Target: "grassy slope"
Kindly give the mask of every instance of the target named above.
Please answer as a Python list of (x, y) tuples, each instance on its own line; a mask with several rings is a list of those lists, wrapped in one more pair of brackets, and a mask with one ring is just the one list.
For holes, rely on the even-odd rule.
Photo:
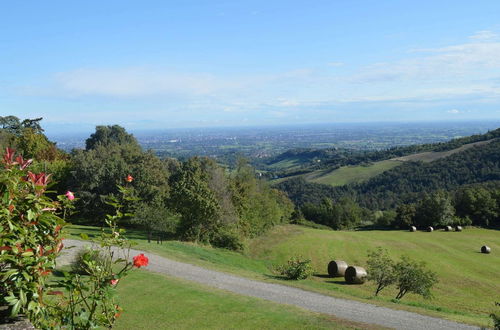
[(368, 165), (345, 166), (333, 171), (323, 171), (315, 172), (305, 175), (306, 180), (312, 182), (331, 185), (332, 186), (339, 186), (365, 181), (373, 177), (397, 166), (401, 164), (401, 162), (392, 160), (384, 160)]
[(237, 295), (221, 290), (209, 288), (174, 278), (145, 271), (135, 271), (120, 284), (118, 291), (118, 299), (124, 311), (116, 324), (116, 329), (220, 329), (224, 328), (247, 329), (330, 329), (359, 328), (359, 324), (349, 322), (309, 312), (290, 306), (278, 304), (255, 298)]
[[(289, 225), (277, 227), (270, 233), (251, 242), (247, 256), (225, 250), (172, 241), (159, 245), (154, 243), (149, 244), (136, 233), (129, 234), (139, 242), (137, 248), (151, 251), (167, 257), (233, 273), (261, 280), (283, 283), (336, 296), (350, 298), (395, 308), (399, 308), (485, 326), (491, 324), (487, 314), (494, 310), (494, 300), (498, 300), (500, 264), (499, 254), (484, 255), (477, 252), (482, 244), (490, 245), (493, 251), (500, 251), (500, 233), (494, 230), (472, 229), (460, 233), (436, 231), (432, 233), (421, 232), (413, 233), (398, 231), (358, 231), (354, 232), (318, 230)], [(440, 280), (434, 290), (435, 300), (427, 301), (413, 295), (408, 295), (398, 305), (390, 301), (395, 295), (394, 288), (381, 292), (381, 297), (372, 298), (374, 287), (371, 283), (359, 286), (345, 285), (342, 279), (333, 279), (325, 277), (327, 263), (333, 259), (342, 259), (351, 264), (364, 266), (366, 258), (366, 250), (380, 246), (388, 249), (392, 256), (397, 257), (404, 252), (415, 259), (427, 261), (429, 266), (437, 272)], [(298, 254), (311, 258), (318, 275), (308, 280), (283, 282), (275, 278), (269, 268), (273, 264), (282, 263), (291, 256)], [(93, 228), (74, 227), (72, 230), (75, 234), (82, 231), (95, 232)]]

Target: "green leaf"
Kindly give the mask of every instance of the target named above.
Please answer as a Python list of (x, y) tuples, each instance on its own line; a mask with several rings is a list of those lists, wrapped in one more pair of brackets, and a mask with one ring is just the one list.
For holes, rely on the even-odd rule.
[(21, 302), (19, 299), (14, 305), (11, 312), (11, 316), (16, 317), (19, 312), (21, 306)]
[(80, 236), (83, 240), (89, 240), (89, 236), (87, 234), (83, 233), (81, 233)]

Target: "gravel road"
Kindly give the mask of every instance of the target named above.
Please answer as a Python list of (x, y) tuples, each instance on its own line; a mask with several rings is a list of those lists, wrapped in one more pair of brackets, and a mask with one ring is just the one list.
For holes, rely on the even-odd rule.
[[(175, 261), (146, 252), (132, 249), (131, 254), (145, 253), (149, 259), (149, 265), (146, 269), (151, 271), (185, 279), (240, 294), (264, 299), (284, 304), (294, 305), (312, 311), (332, 315), (336, 317), (357, 322), (373, 324), (385, 327), (400, 329), (479, 329), (475, 327), (442, 319), (422, 315), (415, 313), (387, 308), (350, 300), (336, 298), (287, 286), (278, 284), (261, 282), (207, 269), (189, 264)], [(65, 246), (75, 246), (75, 248), (66, 250), (59, 260), (59, 265), (69, 263), (78, 249), (90, 243), (76, 240), (65, 240)]]

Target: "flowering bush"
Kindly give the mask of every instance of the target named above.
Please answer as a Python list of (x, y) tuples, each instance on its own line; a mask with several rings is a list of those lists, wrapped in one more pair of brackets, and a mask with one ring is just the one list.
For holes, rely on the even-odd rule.
[(22, 156), (15, 157), (15, 151), (8, 148), (2, 159), (2, 167), (0, 175), (0, 305), (6, 305), (11, 316), (21, 313), (26, 315), (31, 319), (41, 319), (47, 316), (44, 300), (44, 296), (47, 288), (47, 277), (55, 267), (55, 259), (57, 254), (63, 247), (60, 231), (64, 225), (64, 220), (55, 214), (59, 206), (58, 203), (51, 200), (44, 195), (48, 183), (50, 179), (50, 174), (42, 173), (36, 174), (26, 170), (33, 160), (24, 160)]
[[(7, 306), (10, 316), (25, 314), (36, 328), (57, 328), (88, 329), (98, 327), (111, 328), (123, 310), (114, 301), (114, 290), (121, 279), (134, 267), (148, 266), (148, 258), (142, 254), (136, 256), (131, 263), (129, 256), (131, 243), (123, 236), (124, 230), (118, 227), (118, 220), (129, 215), (122, 212), (123, 204), (132, 200), (130, 188), (118, 186), (122, 197), (109, 196), (108, 204), (115, 208), (115, 214), (106, 216), (105, 222), (108, 228), (94, 242), (95, 248), (99, 247), (102, 262), (97, 262), (91, 255), (95, 250), (89, 250), (82, 255), (82, 263), (88, 276), (83, 276), (77, 273), (63, 272), (64, 278), (51, 283), (46, 279), (55, 268), (57, 255), (63, 247), (61, 231), (65, 224), (63, 217), (74, 208), (71, 202), (76, 199), (74, 193), (69, 191), (64, 195), (57, 196), (57, 201), (53, 201), (44, 194), (50, 179), (50, 174), (43, 173), (33, 173), (27, 170), (32, 161), (15, 155), (15, 151), (8, 148), (2, 159), (2, 167), (0, 174), (0, 306)], [(118, 258), (114, 255), (118, 250), (124, 253), (124, 258)], [(134, 179), (129, 175), (125, 181), (130, 182)]]

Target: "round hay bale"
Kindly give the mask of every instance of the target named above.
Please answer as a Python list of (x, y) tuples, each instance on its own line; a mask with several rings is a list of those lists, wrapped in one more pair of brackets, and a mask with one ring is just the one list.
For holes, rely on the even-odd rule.
[(445, 231), (448, 231), (446, 232), (451, 231), (452, 231), (452, 227), (450, 226), (445, 226)]
[(455, 231), (460, 232), (463, 230), (462, 226), (456, 226), (455, 229)]
[(433, 232), (434, 230), (435, 229), (431, 226), (430, 225), (427, 229), (428, 232)]
[(491, 253), (491, 248), (485, 245), (481, 247), (481, 253), (483, 253), (487, 254)]
[(409, 231), (412, 232), (416, 232), (417, 230), (418, 229), (414, 226), (410, 226), (410, 227)]
[(366, 281), (367, 273), (365, 269), (361, 267), (357, 266), (350, 266), (346, 269), (345, 274), (345, 281), (349, 284), (362, 284)]
[(328, 273), (330, 277), (341, 277), (345, 275), (345, 272), (348, 267), (348, 265), (345, 261), (337, 260), (332, 260), (328, 265)]

